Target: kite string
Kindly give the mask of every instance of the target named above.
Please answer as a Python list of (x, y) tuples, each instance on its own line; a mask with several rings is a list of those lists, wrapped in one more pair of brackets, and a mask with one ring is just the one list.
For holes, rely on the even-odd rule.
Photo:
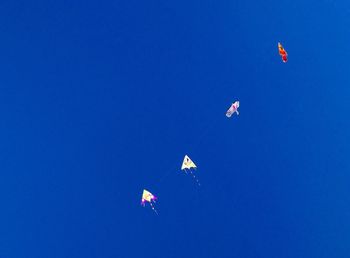
[[(218, 120), (222, 118), (219, 114), (217, 117), (216, 115), (214, 121), (212, 120), (209, 121), (210, 124), (206, 126), (205, 125), (205, 129), (200, 135), (197, 139), (197, 140), (191, 143), (188, 147), (188, 149), (192, 151), (193, 154), (199, 146), (200, 147), (203, 141), (205, 136), (213, 130), (214, 126), (218, 126), (217, 125)], [(170, 174), (170, 173), (174, 172), (179, 171), (179, 170), (178, 166), (171, 168), (164, 173), (162, 177), (158, 180), (158, 185), (162, 183)], [(200, 183), (197, 177), (190, 171), (191, 174), (196, 181), (199, 186), (200, 186)], [(158, 216), (158, 214), (156, 210), (155, 210), (153, 204), (152, 207)], [(211, 88), (214, 90), (215, 88), (216, 87)]]
[(164, 173), (162, 177), (159, 179), (159, 183), (161, 183), (164, 179), (170, 175), (170, 173), (174, 172), (176, 170), (175, 167), (174, 168), (170, 168), (170, 169), (165, 172), (167, 173)]
[(210, 124), (205, 127), (206, 129), (200, 135), (197, 139), (197, 141), (193, 142), (189, 147), (190, 150), (191, 148), (193, 152), (202, 144), (203, 140), (205, 137), (207, 135), (213, 130), (216, 125), (217, 127), (218, 122), (220, 118), (220, 116), (217, 116), (216, 119), (210, 121)]
[[(192, 148), (192, 152), (195, 152), (196, 148), (198, 148), (202, 142), (205, 136), (212, 130), (214, 126), (216, 126), (218, 121), (221, 117), (220, 115), (215, 117), (214, 121), (212, 120), (209, 121), (210, 124), (206, 126), (205, 125), (205, 129), (200, 135), (197, 139), (197, 141), (191, 142), (193, 143), (189, 145), (188, 148), (190, 151)], [(157, 180), (159, 185), (161, 183), (162, 183), (165, 178), (171, 174), (169, 173), (176, 172), (177, 170), (177, 165), (176, 168), (171, 168), (165, 172), (161, 178)], [(213, 91), (217, 92), (217, 88), (213, 86), (211, 89), (209, 87), (209, 91), (210, 95), (213, 95)], [(228, 87), (229, 85), (225, 86)]]

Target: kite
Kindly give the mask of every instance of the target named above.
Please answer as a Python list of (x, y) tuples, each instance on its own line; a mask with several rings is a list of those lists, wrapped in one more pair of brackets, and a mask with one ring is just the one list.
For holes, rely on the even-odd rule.
[(288, 55), (286, 51), (281, 44), (281, 43), (278, 42), (278, 47), (279, 53), (281, 56), (283, 62), (286, 63), (288, 59), (287, 58)]
[(240, 104), (239, 101), (234, 101), (236, 102), (232, 103), (231, 107), (227, 110), (226, 115), (227, 117), (231, 117), (234, 113), (238, 113), (236, 114), (239, 115), (238, 109)]
[(158, 198), (151, 193), (145, 189), (144, 188), (141, 201), (141, 205), (144, 207), (146, 202), (150, 202), (149, 203), (153, 211), (158, 215), (158, 214), (153, 204), (154, 204), (156, 199)]
[(197, 167), (193, 161), (186, 155), (185, 155), (181, 168), (181, 170), (185, 172), (185, 173), (189, 172), (193, 177), (196, 181), (199, 186), (200, 186), (199, 180), (197, 178), (194, 174), (192, 170), (190, 169), (196, 169)]

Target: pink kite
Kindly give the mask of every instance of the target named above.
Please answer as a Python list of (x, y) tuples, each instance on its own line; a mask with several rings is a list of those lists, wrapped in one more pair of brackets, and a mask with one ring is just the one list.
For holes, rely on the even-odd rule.
[(235, 101), (227, 111), (226, 114), (227, 117), (231, 117), (235, 112), (238, 116), (239, 114), (238, 109), (240, 104), (239, 101)]

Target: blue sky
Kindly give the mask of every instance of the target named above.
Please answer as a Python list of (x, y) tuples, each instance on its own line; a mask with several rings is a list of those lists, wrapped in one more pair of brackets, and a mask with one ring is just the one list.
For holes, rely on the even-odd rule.
[[(0, 96), (1, 123), (0, 166), (0, 256), (8, 258), (103, 257), (160, 257), (257, 257), (261, 258), (300, 257), (349, 257), (350, 253), (349, 118), (350, 3), (346, 1), (266, 1), (262, 2), (232, 1), (53, 1), (1, 1), (0, 6), (1, 57)], [(197, 173), (201, 187), (189, 176), (179, 170), (184, 154), (189, 155), (198, 166)], [(144, 187), (159, 197), (157, 217), (149, 207), (140, 207), (140, 197)], [(225, 113), (231, 102), (238, 99), (241, 103), (240, 115), (227, 120)], [(289, 63), (282, 63), (277, 50), (277, 42), (281, 42), (289, 53)]]

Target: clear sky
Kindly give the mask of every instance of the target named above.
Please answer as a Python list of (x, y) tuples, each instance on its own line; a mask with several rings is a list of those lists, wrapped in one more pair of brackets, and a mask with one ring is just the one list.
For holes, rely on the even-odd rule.
[[(228, 257), (249, 258), (350, 257), (350, 124), (349, 120), (350, 80), (350, 2), (346, 0), (293, 0), (272, 1), (198, 0), (158, 1), (151, 0), (99, 1), (30, 1), (2, 0), (0, 7), (0, 257), (9, 258), (95, 258), (224, 258)], [(196, 173), (202, 184), (199, 188), (191, 177), (180, 172), (180, 165), (185, 154), (189, 155), (198, 166)], [(158, 196), (158, 216), (148, 207), (140, 207), (141, 192), (145, 188)], [(240, 100), (240, 115), (227, 119), (224, 113), (234, 100)], [(277, 42), (282, 43), (289, 55), (289, 61), (284, 64), (278, 54)]]

